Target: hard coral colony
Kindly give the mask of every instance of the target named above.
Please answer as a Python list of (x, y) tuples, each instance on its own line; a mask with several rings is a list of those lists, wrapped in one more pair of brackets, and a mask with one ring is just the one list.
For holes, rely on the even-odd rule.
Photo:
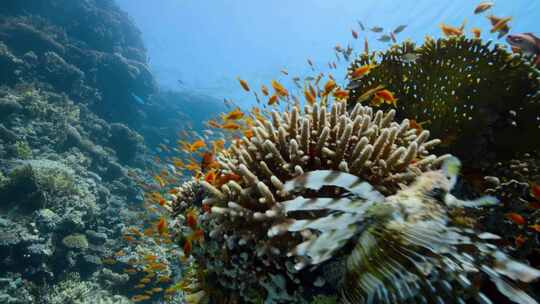
[[(461, 118), (461, 110), (451, 114), (445, 112), (451, 99), (468, 104), (471, 98), (463, 97), (460, 87), (470, 81), (477, 96), (491, 96), (480, 83), (490, 77), (492, 62), (502, 62), (500, 67), (510, 71), (510, 79), (500, 80), (506, 88), (517, 87), (521, 90), (503, 93), (517, 95), (526, 108), (537, 108), (538, 85), (523, 57), (510, 56), (498, 47), (492, 50), (476, 36), (474, 40), (464, 39), (464, 23), (459, 29), (441, 25), (446, 38), (437, 40), (429, 39), (420, 48), (409, 42), (392, 47), (377, 60), (378, 53), (363, 53), (349, 68), (350, 83), (345, 92), (331, 77), (321, 90), (309, 82), (303, 88), (306, 104), (302, 110), (299, 103), (282, 111), (254, 111), (255, 119), (236, 109), (222, 117), (224, 122), (215, 126), (225, 131), (245, 136), (232, 139), (228, 147), (215, 152), (215, 164), (209, 171), (201, 168), (196, 176), (171, 192), (172, 199), (164, 205), (177, 220), (181, 241), (190, 271), (175, 288), (183, 290), (189, 303), (301, 303), (338, 296), (343, 303), (464, 303), (468, 301), (492, 303), (485, 291), (486, 284), (494, 284), (499, 295), (518, 303), (537, 303), (522, 287), (540, 277), (540, 271), (513, 259), (493, 244), (502, 238), (494, 234), (462, 225), (453, 215), (455, 210), (498, 206), (498, 199), (484, 195), (475, 200), (460, 200), (451, 193), (456, 186), (461, 163), (449, 154), (435, 155), (432, 151), (452, 151), (450, 138), (429, 139), (431, 126), (439, 137), (454, 123), (459, 136), (471, 131), (474, 119), (487, 128), (491, 127), (473, 107), (462, 110), (472, 118)], [(432, 79), (429, 71), (458, 65), (457, 58), (470, 55), (476, 59), (479, 53), (490, 59), (478, 59), (467, 75), (448, 75), (441, 80)], [(276, 105), (278, 97), (288, 100), (295, 97), (281, 84), (272, 80), (274, 92), (268, 105)], [(360, 104), (373, 97), (372, 106), (391, 105), (396, 108), (385, 111)], [(328, 98), (333, 90), (343, 92), (332, 104)], [(442, 93), (429, 93), (431, 86), (443, 86)], [(509, 213), (514, 222), (524, 220), (518, 213)], [(474, 13), (480, 13), (489, 9), (491, 5), (486, 4)], [(249, 91), (246, 81), (239, 79), (242, 89)], [(531, 117), (526, 113), (519, 113), (526, 122)], [(507, 25), (496, 24), (494, 33)], [(434, 99), (428, 103), (422, 99), (434, 95)], [(268, 89), (263, 85), (263, 95), (269, 96)], [(497, 98), (481, 102), (498, 103)]]

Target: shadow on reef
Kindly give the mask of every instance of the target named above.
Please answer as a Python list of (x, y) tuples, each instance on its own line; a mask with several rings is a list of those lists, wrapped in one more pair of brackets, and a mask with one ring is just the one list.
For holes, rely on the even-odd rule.
[(434, 136), (441, 139), (442, 143), (437, 150), (459, 156), (469, 166), (511, 158), (515, 153), (535, 151), (540, 148), (540, 142), (532, 139), (540, 135), (540, 72), (519, 54), (511, 54), (500, 45), (490, 46), (492, 42), (485, 42), (479, 39), (469, 39), (462, 36), (443, 39), (427, 38), (422, 46), (411, 42), (405, 42), (386, 51), (373, 53), (369, 55), (363, 54), (350, 65), (349, 73), (366, 64), (376, 64), (370, 73), (359, 79), (351, 80), (348, 86), (351, 90), (350, 101), (355, 101), (366, 91), (379, 85), (383, 86), (393, 92), (398, 99), (397, 110), (397, 117), (413, 119)]

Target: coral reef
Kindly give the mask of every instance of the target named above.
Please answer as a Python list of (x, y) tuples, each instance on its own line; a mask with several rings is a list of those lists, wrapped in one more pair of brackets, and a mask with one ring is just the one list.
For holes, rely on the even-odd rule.
[[(429, 153), (430, 149), (440, 141), (436, 139), (429, 140), (429, 131), (417, 134), (416, 130), (410, 128), (408, 119), (398, 123), (393, 120), (395, 111), (373, 113), (372, 108), (358, 105), (349, 113), (345, 103), (335, 103), (328, 113), (325, 107), (306, 107), (302, 113), (297, 106), (283, 113), (271, 112), (272, 120), (259, 120), (253, 129), (254, 137), (243, 138), (217, 157), (222, 176), (238, 176), (233, 180), (223, 181), (219, 178), (212, 182), (201, 181), (200, 185), (206, 190), (207, 197), (201, 204), (211, 206), (211, 212), (201, 215), (201, 221), (210, 241), (195, 249), (193, 254), (202, 268), (209, 272), (208, 277), (215, 277), (213, 291), (224, 289), (247, 302), (263, 296), (270, 302), (291, 302), (301, 299), (301, 294), (312, 288), (320, 288), (321, 280), (314, 280), (320, 273), (300, 274), (294, 266), (294, 259), (286, 256), (309, 235), (275, 235), (271, 227), (289, 220), (276, 208), (292, 197), (284, 187), (285, 182), (310, 170), (331, 169), (351, 173), (369, 182), (379, 191), (387, 195), (396, 193), (400, 184), (407, 184), (424, 171), (438, 167), (447, 156), (438, 157)], [(192, 200), (198, 196), (192, 181), (180, 188), (170, 208), (177, 214), (197, 203)], [(323, 262), (335, 254), (347, 240), (349, 233), (337, 247), (333, 245), (324, 251), (323, 257), (311, 257), (312, 261)], [(339, 240), (340, 236), (333, 234), (328, 239)], [(262, 290), (266, 290), (266, 295), (256, 294)], [(258, 278), (258, 282), (250, 280), (254, 276)], [(329, 242), (323, 242), (323, 246), (329, 246)]]
[(517, 152), (531, 152), (539, 148), (537, 140), (533, 140), (539, 131), (538, 116), (540, 109), (540, 74), (523, 55), (510, 53), (501, 45), (490, 46), (492, 42), (453, 36), (455, 37), (435, 39), (428, 37), (421, 46), (409, 41), (394, 46), (386, 51), (360, 55), (349, 67), (349, 76), (358, 67), (368, 64), (375, 65), (366, 76), (351, 80), (348, 86), (351, 90), (349, 102), (353, 105), (368, 90), (380, 85), (392, 91), (398, 100), (396, 117), (414, 119), (416, 123), (431, 131), (432, 135), (442, 140), (439, 150), (457, 155), (470, 166), (477, 166), (479, 161), (503, 160), (513, 156)]

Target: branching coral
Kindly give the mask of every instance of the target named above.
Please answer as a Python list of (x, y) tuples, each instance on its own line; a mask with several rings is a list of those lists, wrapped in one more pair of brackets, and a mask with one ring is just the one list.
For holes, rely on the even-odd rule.
[[(282, 234), (274, 233), (271, 228), (287, 221), (285, 212), (279, 208), (281, 202), (294, 198), (284, 186), (286, 181), (312, 170), (337, 170), (355, 175), (370, 183), (380, 192), (388, 195), (396, 192), (400, 184), (407, 184), (423, 172), (439, 166), (446, 156), (439, 157), (429, 154), (429, 150), (440, 141), (436, 139), (429, 140), (429, 131), (418, 132), (410, 128), (408, 119), (398, 123), (394, 121), (395, 111), (373, 113), (372, 108), (356, 105), (351, 112), (346, 112), (346, 103), (334, 103), (329, 112), (323, 106), (306, 107), (302, 113), (297, 106), (283, 113), (271, 112), (272, 120), (259, 119), (253, 129), (254, 136), (237, 141), (217, 158), (222, 175), (239, 177), (224, 182), (220, 179), (199, 182), (209, 196), (202, 203), (211, 206), (211, 212), (200, 217), (211, 241), (193, 252), (198, 261), (216, 277), (217, 287), (224, 288), (246, 299), (249, 290), (262, 290), (261, 285), (253, 280), (253, 275), (263, 282), (285, 281), (288, 292), (298, 293), (314, 284), (312, 279), (298, 275), (301, 264), (295, 269), (293, 259), (286, 255), (310, 236), (304, 233)], [(177, 195), (171, 206), (171, 210), (183, 210), (182, 202), (191, 196)], [(320, 263), (335, 255), (341, 246), (331, 249), (322, 257), (310, 257)], [(326, 193), (328, 197), (339, 197), (340, 189), (334, 189)], [(344, 244), (353, 234), (347, 234), (341, 238)], [(281, 271), (270, 278), (269, 274), (277, 270)], [(193, 193), (189, 184), (187, 193)], [(337, 236), (330, 233), (329, 240)], [(339, 217), (332, 222), (338, 224)], [(321, 279), (315, 285), (321, 286)]]
[(405, 42), (381, 53), (363, 54), (349, 66), (349, 75), (358, 67), (368, 64), (377, 64), (368, 74), (349, 83), (350, 93), (350, 101), (355, 101), (367, 91), (381, 85), (393, 92), (398, 99), (397, 112), (398, 117), (408, 117), (431, 131), (433, 135), (443, 141), (441, 147), (465, 160), (484, 158), (496, 150), (498, 160), (517, 151), (529, 152), (539, 148), (539, 142), (533, 139), (539, 133), (540, 93), (540, 74), (528, 61), (518, 54), (512, 55), (499, 45), (492, 47), (481, 40), (456, 37), (435, 40), (428, 37), (423, 45), (419, 46), (411, 42)]

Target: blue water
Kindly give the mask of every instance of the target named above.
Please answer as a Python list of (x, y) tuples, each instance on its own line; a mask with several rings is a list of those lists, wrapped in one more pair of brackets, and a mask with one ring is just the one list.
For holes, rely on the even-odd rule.
[[(327, 63), (336, 59), (332, 48), (338, 43), (345, 48), (349, 42), (357, 50), (363, 50), (364, 36), (368, 38), (370, 49), (382, 49), (389, 45), (375, 40), (381, 35), (373, 32), (361, 32), (358, 41), (352, 38), (351, 29), (359, 30), (358, 19), (367, 27), (382, 26), (386, 32), (401, 24), (409, 25), (398, 37), (398, 41), (408, 38), (421, 42), (425, 35), (440, 37), (439, 23), (443, 22), (457, 27), (467, 18), (467, 35), (473, 26), (482, 29), (483, 38), (496, 39), (495, 35), (489, 33), (490, 23), (484, 15), (473, 15), (474, 6), (481, 1), (459, 0), (455, 1), (415, 0), (392, 1), (388, 0), (283, 0), (263, 1), (241, 0), (220, 1), (174, 0), (149, 1), (143, 0), (118, 0), (119, 5), (130, 14), (142, 32), (144, 41), (149, 52), (150, 65), (160, 84), (165, 87), (197, 92), (219, 98), (230, 98), (244, 106), (255, 102), (253, 96), (242, 91), (236, 80), (238, 75), (248, 81), (252, 87), (258, 88), (262, 82), (268, 84), (271, 79), (277, 79), (287, 83), (292, 76), (307, 76), (311, 71), (305, 59), (310, 58), (315, 63), (317, 71), (328, 71)], [(538, 32), (540, 16), (540, 1), (522, 0), (497, 1), (491, 12), (497, 16), (512, 16), (511, 32)], [(343, 72), (347, 65), (342, 59), (338, 71), (333, 71), (333, 75), (343, 80)], [(280, 74), (282, 68), (288, 69), (289, 77)]]

